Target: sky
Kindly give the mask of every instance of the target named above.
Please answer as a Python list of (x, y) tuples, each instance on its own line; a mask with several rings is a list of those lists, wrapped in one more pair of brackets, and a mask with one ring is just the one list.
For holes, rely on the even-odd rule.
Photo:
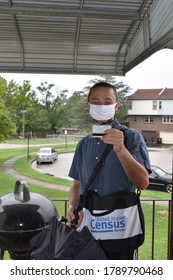
[[(131, 70), (124, 76), (116, 76), (117, 83), (121, 81), (127, 85), (131, 87), (131, 93), (135, 92), (138, 89), (142, 89), (165, 88), (173, 88), (173, 50), (167, 49), (163, 50), (159, 51)], [(0, 76), (6, 79), (8, 82), (13, 79), (18, 84), (22, 85), (24, 80), (29, 80), (32, 86), (32, 89), (36, 89), (41, 83), (46, 81), (55, 85), (55, 89), (67, 89), (70, 95), (75, 91), (82, 90), (86, 86), (88, 81), (95, 76), (83, 75), (74, 75), (52, 74), (26, 74), (4, 73), (0, 73)]]

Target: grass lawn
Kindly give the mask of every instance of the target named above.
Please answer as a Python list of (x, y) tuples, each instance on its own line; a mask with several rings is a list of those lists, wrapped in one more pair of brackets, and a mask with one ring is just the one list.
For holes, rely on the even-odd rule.
[[(66, 186), (70, 186), (70, 180), (60, 179), (48, 176), (45, 175), (38, 172), (37, 172), (31, 168), (29, 162), (26, 157), (19, 159), (16, 163), (15, 162), (16, 168), (19, 172), (20, 173), (36, 179), (57, 184), (65, 185)], [(54, 189), (45, 188), (28, 183), (28, 185), (30, 192), (34, 192), (39, 193), (49, 198), (68, 198), (68, 192)], [(0, 187), (0, 196), (2, 196), (8, 193), (12, 193), (14, 191), (14, 187), (16, 180), (16, 178), (12, 177), (5, 173), (0, 169), (0, 176), (1, 180)], [(5, 161), (11, 158), (22, 154), (26, 154), (26, 149), (24, 148), (19, 148), (15, 149), (8, 149), (0, 150), (0, 165)], [(58, 203), (56, 201), (56, 204), (58, 208), (61, 213), (61, 215), (64, 215), (64, 207), (62, 206), (62, 202)], [(38, 149), (39, 148), (31, 148), (31, 152), (35, 153)], [(61, 148), (58, 149), (61, 150)], [(63, 147), (62, 150), (63, 152)]]

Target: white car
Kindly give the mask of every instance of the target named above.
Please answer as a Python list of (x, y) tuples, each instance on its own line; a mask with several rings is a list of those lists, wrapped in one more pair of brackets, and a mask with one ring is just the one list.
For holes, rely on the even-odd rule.
[(43, 162), (47, 163), (46, 162), (54, 163), (53, 162), (58, 159), (58, 154), (56, 150), (53, 148), (48, 147), (44, 148), (41, 148), (36, 155), (36, 163), (38, 164)]

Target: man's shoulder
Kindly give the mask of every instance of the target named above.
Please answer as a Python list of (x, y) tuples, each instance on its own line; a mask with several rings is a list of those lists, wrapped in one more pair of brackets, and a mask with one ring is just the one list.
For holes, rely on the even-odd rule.
[(133, 144), (135, 142), (139, 142), (137, 141), (141, 142), (142, 141), (143, 143), (143, 137), (141, 133), (137, 130), (133, 128), (127, 128), (124, 132), (124, 134), (126, 141), (130, 141), (131, 142), (132, 140)]
[(81, 142), (89, 141), (91, 139), (92, 135), (90, 134), (88, 134), (84, 136), (81, 140)]
[(78, 146), (81, 146), (85, 144), (89, 141), (90, 141), (91, 137), (92, 138), (91, 134), (89, 134), (85, 135), (78, 143)]
[(133, 128), (130, 128), (126, 127), (128, 128), (124, 131), (128, 134), (128, 133), (131, 134), (141, 134), (139, 131)]

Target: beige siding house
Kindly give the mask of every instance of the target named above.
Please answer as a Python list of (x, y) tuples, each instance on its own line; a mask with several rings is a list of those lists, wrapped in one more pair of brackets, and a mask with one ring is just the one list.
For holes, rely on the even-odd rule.
[(152, 143), (161, 144), (159, 143), (168, 144), (173, 144), (173, 89), (163, 88), (165, 89), (140, 89), (138, 90), (128, 98), (129, 102), (128, 117), (129, 115), (129, 126), (138, 130), (142, 133), (147, 143)]

